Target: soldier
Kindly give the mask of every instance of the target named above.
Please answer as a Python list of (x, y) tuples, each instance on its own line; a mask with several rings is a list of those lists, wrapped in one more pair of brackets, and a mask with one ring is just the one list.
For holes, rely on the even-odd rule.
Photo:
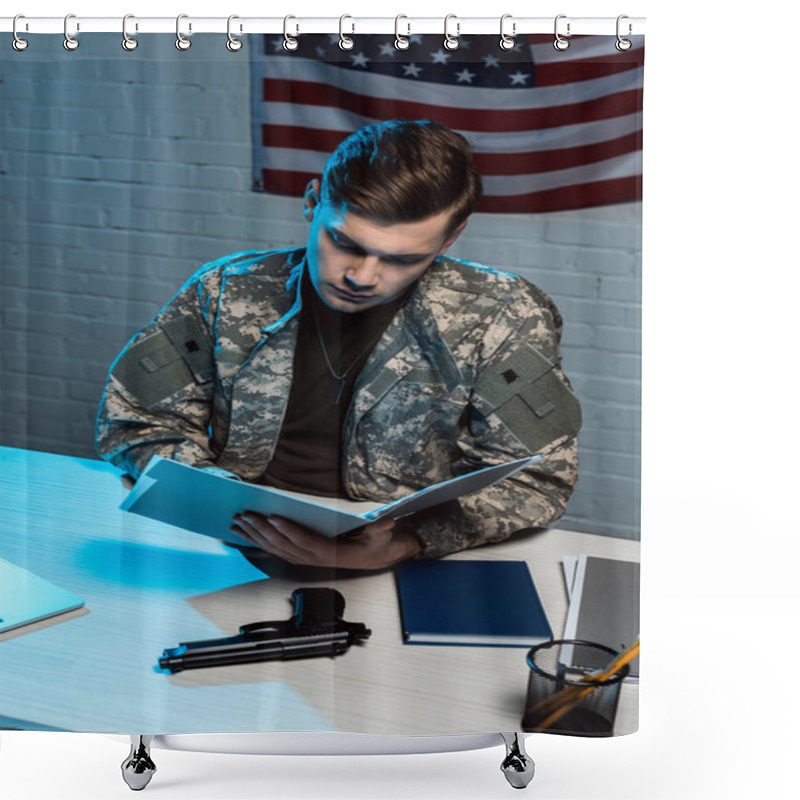
[(98, 416), (97, 447), (100, 455), (136, 477), (155, 454), (236, 478), (314, 494), (386, 502), (475, 469), (540, 453), (542, 461), (495, 485), (419, 514), (372, 523), (332, 540), (283, 518), (244, 513), (232, 521), (232, 530), (263, 550), (296, 564), (377, 570), (410, 558), (430, 558), (508, 537), (515, 530), (548, 524), (562, 515), (576, 481), (580, 408), (560, 367), (561, 317), (549, 297), (516, 275), (444, 256), (481, 200), (481, 183), (465, 139), (436, 122), (395, 120), (361, 128), (341, 143), (328, 160), (321, 178), (307, 185), (303, 213), (310, 225), (306, 248), (233, 254), (202, 267), (147, 327), (137, 333), (112, 366)]

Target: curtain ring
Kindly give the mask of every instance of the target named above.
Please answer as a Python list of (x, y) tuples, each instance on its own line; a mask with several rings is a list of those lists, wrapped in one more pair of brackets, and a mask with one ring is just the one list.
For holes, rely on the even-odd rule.
[[(79, 43), (78, 39), (69, 35), (68, 28), (69, 19), (77, 17), (75, 14), (69, 14), (65, 16), (64, 25), (64, 40), (63, 45), (66, 50), (73, 51), (79, 47)], [(75, 30), (79, 30), (79, 26), (77, 26)]]
[[(294, 20), (297, 18), (291, 15), (287, 15), (284, 19), (283, 30), (284, 39), (283, 44), (283, 48), (287, 51), (295, 51), (299, 45), (298, 39), (288, 36), (288, 24), (289, 20)], [(296, 29), (295, 34), (299, 33), (299, 25), (296, 24)]]
[(239, 19), (239, 17), (235, 15), (231, 15), (228, 19), (227, 24), (227, 36), (228, 40), (226, 44), (227, 49), (232, 52), (237, 52), (243, 47), (243, 42), (239, 39), (232, 36), (231, 29), (231, 22), (235, 19)]
[[(350, 15), (345, 14), (340, 17), (339, 24), (339, 38), (340, 36), (339, 45), (340, 49), (345, 50), (353, 50), (355, 43), (353, 39), (343, 34), (343, 24), (345, 19), (353, 19)], [(351, 27), (351, 32), (354, 32), (355, 27), (354, 22)]]
[[(563, 51), (567, 49), (570, 43), (569, 40), (560, 35), (558, 30), (559, 20), (568, 18), (565, 14), (560, 14), (555, 17), (554, 30), (554, 34), (555, 38), (554, 43), (554, 48), (559, 51)], [(567, 36), (570, 36), (571, 23), (567, 21)]]
[(19, 52), (23, 51), (28, 47), (29, 43), (26, 39), (19, 37), (17, 31), (17, 20), (26, 18), (24, 15), (18, 14), (13, 18), (12, 29), (13, 36), (12, 47)]
[(402, 19), (407, 19), (407, 15), (398, 15), (395, 19), (395, 40), (394, 45), (397, 50), (402, 51), (409, 49), (410, 45), (409, 39), (407, 38), (410, 34), (410, 23), (407, 23), (407, 30), (406, 37), (400, 36), (399, 31), (399, 21)]
[[(136, 18), (131, 13), (124, 16), (122, 24), (122, 33), (123, 37), (121, 45), (123, 49), (129, 52), (135, 50), (138, 46), (138, 39), (128, 36), (127, 31), (127, 20)], [(138, 25), (136, 27), (138, 31)]]
[[(176, 20), (176, 40), (175, 44), (176, 48), (182, 51), (188, 50), (191, 46), (191, 40), (181, 35), (180, 27), (181, 19), (188, 18), (188, 14), (179, 14)], [(191, 32), (191, 23), (189, 29)]]
[[(620, 24), (623, 19), (629, 19), (627, 15), (621, 15), (617, 18), (616, 31), (617, 40), (615, 45), (619, 52), (624, 52), (631, 48), (632, 44), (629, 39), (622, 38), (620, 31)], [(632, 31), (632, 24), (628, 22), (628, 35), (631, 35)]]
[(500, 24), (500, 40), (499, 45), (501, 49), (506, 50), (513, 49), (516, 43), (514, 37), (516, 34), (516, 23), (512, 21), (512, 36), (507, 36), (504, 32), (504, 24), (506, 19), (512, 18), (512, 14), (505, 14), (501, 17)]
[[(458, 37), (460, 34), (460, 23), (458, 20), (457, 15), (453, 14), (449, 14), (445, 17), (444, 24), (444, 30), (445, 38), (443, 43), (445, 48), (452, 51), (458, 49), (460, 43), (459, 42)], [(457, 19), (455, 36), (451, 35), (448, 30), (448, 27), (450, 19)]]

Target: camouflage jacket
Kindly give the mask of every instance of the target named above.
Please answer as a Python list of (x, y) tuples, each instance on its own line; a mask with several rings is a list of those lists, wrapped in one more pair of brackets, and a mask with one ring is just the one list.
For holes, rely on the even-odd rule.
[[(429, 267), (372, 352), (357, 381), (343, 436), (343, 481), (351, 498), (389, 502), (429, 485), (479, 468), (542, 452), (544, 460), (504, 481), (412, 519), (413, 529), (424, 544), (423, 557), (433, 557), (508, 537), (514, 530), (548, 524), (562, 515), (577, 478), (577, 435), (581, 410), (559, 365), (560, 316), (546, 294), (517, 276), (442, 256)], [(237, 253), (202, 267), (148, 326), (135, 335), (111, 367), (98, 418), (96, 438), (100, 455), (136, 477), (154, 454), (202, 468), (217, 468), (254, 482), (264, 473), (277, 441), (290, 388), (301, 301), (300, 286), (305, 250)]]

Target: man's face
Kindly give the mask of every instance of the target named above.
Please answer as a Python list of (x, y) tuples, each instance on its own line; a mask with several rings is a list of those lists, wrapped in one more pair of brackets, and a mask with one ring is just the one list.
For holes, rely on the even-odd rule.
[(454, 231), (450, 230), (451, 213), (447, 211), (416, 222), (386, 223), (356, 215), (344, 204), (336, 206), (318, 201), (318, 184), (315, 191), (310, 188), (306, 196), (305, 217), (311, 221), (306, 258), (311, 280), (320, 298), (331, 308), (346, 313), (357, 312), (389, 302), (398, 297), (425, 272), (435, 258), (445, 252), (463, 229), (463, 225)]

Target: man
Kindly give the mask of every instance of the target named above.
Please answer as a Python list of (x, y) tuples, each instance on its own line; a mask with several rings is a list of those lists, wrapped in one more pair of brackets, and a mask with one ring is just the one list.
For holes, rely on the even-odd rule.
[(545, 293), (514, 275), (444, 257), (480, 201), (481, 184), (466, 139), (435, 122), (396, 120), (362, 128), (345, 140), (329, 158), (321, 180), (308, 184), (303, 212), (310, 225), (306, 249), (240, 253), (203, 266), (147, 327), (136, 335), (112, 367), (98, 417), (97, 444), (100, 455), (137, 477), (154, 454), (250, 481), (318, 494), (388, 502), (468, 471), (541, 452), (545, 457), (534, 466), (491, 487), (417, 515), (368, 524), (354, 533), (330, 540), (285, 519), (246, 512), (232, 521), (232, 531), (291, 563), (377, 570), (410, 558), (429, 558), (507, 537), (518, 529), (548, 524), (562, 514), (577, 478), (576, 435), (580, 426), (580, 408), (559, 365), (560, 316)]

